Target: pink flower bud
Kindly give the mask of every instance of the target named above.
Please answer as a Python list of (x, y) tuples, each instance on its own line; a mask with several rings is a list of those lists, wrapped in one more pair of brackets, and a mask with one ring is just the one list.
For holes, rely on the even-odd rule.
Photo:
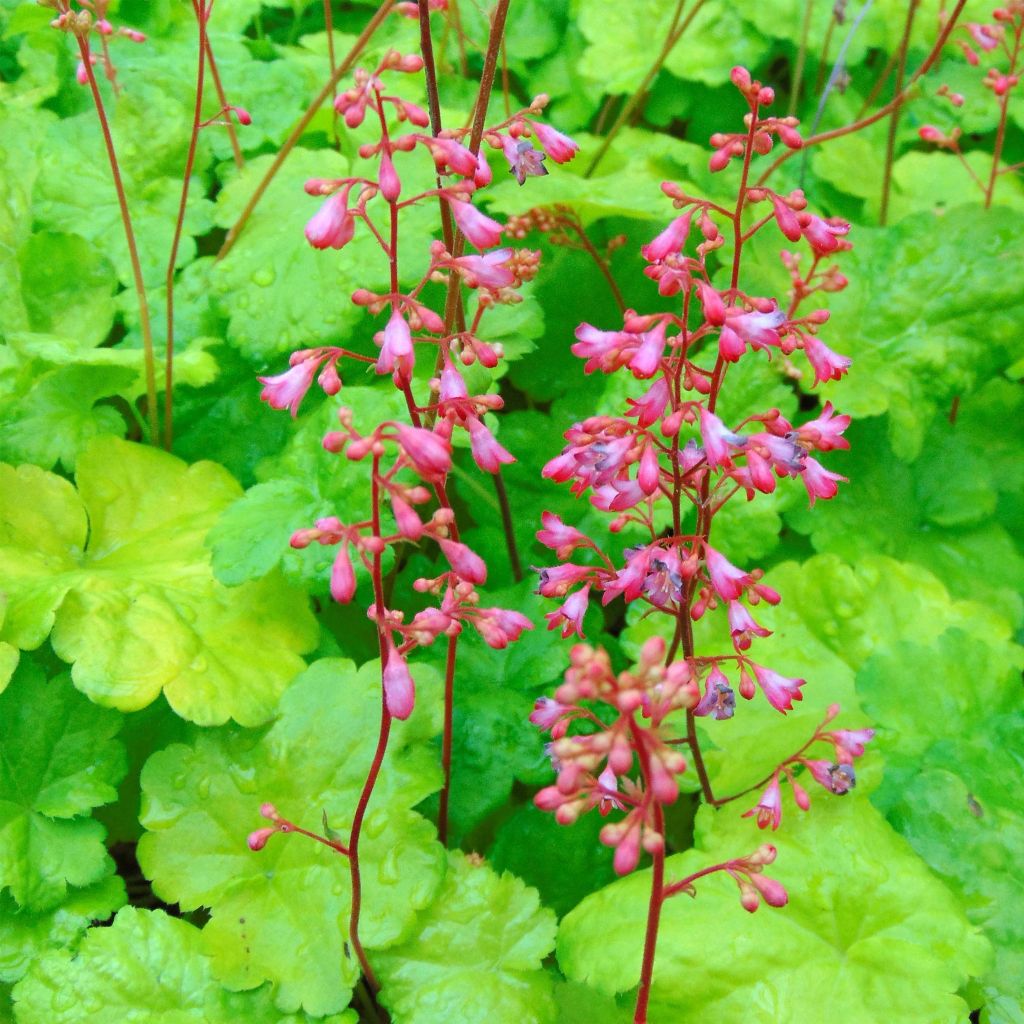
[(486, 582), (487, 572), (486, 566), (483, 560), (465, 544), (453, 540), (439, 539), (439, 544), (444, 555), (455, 573), (465, 581), (475, 584), (482, 584)]
[(278, 830), (274, 827), (266, 827), (250, 833), (247, 838), (247, 844), (251, 851), (259, 851), (263, 849), (270, 837)]
[(542, 122), (530, 122), (537, 139), (549, 157), (555, 162), (560, 164), (570, 161), (579, 150), (578, 144), (568, 137)]
[(772, 907), (781, 907), (786, 905), (788, 901), (788, 895), (782, 884), (775, 880), (769, 879), (760, 874), (752, 874), (749, 878), (750, 882), (754, 885), (766, 903)]
[(396, 495), (391, 494), (391, 504), (399, 534), (411, 540), (417, 540), (423, 535), (424, 525), (412, 507), (405, 501)]
[(405, 454), (416, 470), (428, 480), (445, 474), (451, 469), (451, 454), (449, 444), (436, 434), (428, 430), (396, 423), (395, 428), (399, 442)]
[(320, 358), (310, 357), (294, 365), (287, 371), (279, 375), (256, 378), (264, 385), (259, 397), (275, 409), (289, 409), (293, 418), (297, 415), (298, 407), (311, 385), (320, 362)]
[(486, 472), (495, 473), (499, 472), (501, 464), (508, 464), (516, 461), (514, 457), (502, 446), (498, 443), (488, 428), (476, 417), (471, 416), (465, 421), (470, 435), (472, 455), (478, 466)]
[(317, 212), (308, 222), (305, 229), (305, 235), (310, 244), (317, 249), (333, 248), (340, 250), (353, 238), (355, 227), (355, 220), (346, 207), (346, 194), (339, 192), (328, 197)]
[(641, 252), (645, 260), (652, 262), (665, 260), (669, 255), (680, 254), (686, 243), (689, 233), (694, 210), (692, 209), (676, 218), (659, 234), (650, 242), (641, 248)]
[(385, 702), (388, 712), (396, 719), (404, 720), (409, 717), (414, 707), (415, 693), (414, 683), (405, 660), (390, 641), (387, 650), (387, 663), (382, 674)]
[(381, 153), (381, 158), (378, 179), (381, 195), (389, 202), (395, 202), (399, 197), (401, 190), (400, 180), (396, 172), (390, 155), (386, 151)]
[(481, 250), (500, 245), (503, 228), (501, 224), (482, 213), (471, 203), (449, 198), (448, 201), (458, 228), (475, 247)]
[(332, 568), (330, 583), (330, 591), (333, 599), (340, 604), (347, 604), (352, 600), (356, 587), (356, 582), (351, 562), (348, 553), (347, 544), (343, 544), (337, 552)]

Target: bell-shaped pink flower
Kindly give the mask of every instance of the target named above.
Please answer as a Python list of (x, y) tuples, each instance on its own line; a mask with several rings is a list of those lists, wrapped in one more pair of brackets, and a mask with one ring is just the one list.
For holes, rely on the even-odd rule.
[(776, 221), (781, 232), (790, 242), (797, 242), (801, 236), (801, 229), (799, 220), (793, 210), (788, 206), (774, 193), (770, 193), (770, 198), (774, 209)]
[(544, 511), (541, 516), (543, 528), (536, 535), (538, 541), (547, 548), (555, 550), (558, 558), (564, 560), (578, 547), (593, 547), (592, 541), (576, 528), (566, 525), (557, 514)]
[(804, 467), (801, 477), (809, 495), (811, 507), (817, 498), (830, 499), (837, 495), (839, 482), (847, 482), (847, 478), (828, 470), (811, 457), (806, 457), (803, 462)]
[(259, 397), (275, 409), (289, 409), (293, 419), (297, 414), (298, 407), (311, 385), (322, 359), (315, 357), (310, 357), (300, 361), (283, 373), (273, 376), (256, 378), (264, 385)]
[(343, 543), (335, 556), (330, 579), (330, 592), (333, 599), (340, 604), (347, 604), (352, 600), (356, 587), (356, 582), (350, 558), (347, 549), (348, 545)]
[(746, 442), (743, 437), (730, 431), (716, 415), (702, 406), (700, 412), (700, 426), (703, 445), (708, 465), (712, 468), (732, 465), (731, 448), (742, 449)]
[(353, 238), (356, 222), (346, 206), (347, 196), (344, 192), (336, 192), (325, 200), (317, 212), (308, 222), (305, 229), (305, 237), (314, 248), (321, 249), (332, 248), (340, 250)]
[(721, 553), (705, 544), (706, 562), (709, 576), (713, 587), (717, 594), (725, 601), (732, 601), (738, 599), (745, 588), (755, 582), (752, 576), (730, 563)]
[(451, 469), (451, 452), (449, 443), (430, 430), (413, 427), (400, 423), (394, 424), (399, 444), (415, 469), (428, 480), (445, 475)]
[(751, 645), (752, 636), (765, 637), (771, 635), (771, 631), (759, 625), (754, 619), (746, 607), (738, 601), (729, 601), (728, 618), (732, 641), (737, 652), (746, 651)]
[(650, 330), (640, 335), (641, 341), (635, 353), (627, 364), (636, 378), (645, 379), (653, 376), (660, 367), (666, 341), (666, 326), (665, 321), (661, 321)]
[(475, 584), (482, 584), (486, 581), (487, 571), (484, 561), (466, 545), (460, 542), (446, 539), (438, 539), (442, 552), (456, 574), (465, 581)]
[(502, 248), (482, 255), (468, 254), (452, 260), (452, 265), (459, 269), (468, 287), (496, 290), (514, 285), (517, 277), (507, 265), (514, 252), (508, 248)]
[(458, 228), (478, 250), (500, 245), (503, 228), (501, 224), (481, 212), (471, 203), (449, 198), (448, 201)]
[(382, 673), (385, 704), (388, 711), (395, 719), (406, 720), (412, 712), (415, 700), (415, 686), (407, 664), (403, 656), (399, 654), (394, 645), (389, 642), (387, 650), (387, 663)]
[(679, 254), (685, 245), (689, 234), (694, 209), (692, 209), (672, 220), (667, 227), (652, 240), (641, 248), (641, 253), (644, 259), (652, 262), (661, 261), (674, 254)]
[(394, 373), (407, 380), (411, 377), (415, 361), (414, 350), (410, 328), (404, 317), (398, 310), (394, 310), (383, 332), (379, 335), (381, 350), (376, 366), (377, 373)]
[(570, 596), (558, 610), (546, 614), (549, 631), (562, 626), (561, 634), (564, 639), (576, 633), (579, 637), (584, 638), (583, 627), (583, 619), (588, 606), (590, 586), (589, 584)]
[(550, 158), (557, 163), (561, 164), (570, 161), (579, 150), (578, 144), (568, 137), (543, 122), (530, 122), (538, 141)]
[(824, 452), (836, 449), (849, 449), (849, 443), (842, 435), (849, 426), (852, 419), (847, 415), (836, 416), (831, 402), (826, 402), (821, 413), (816, 419), (801, 425), (795, 432), (795, 437), (798, 442), (811, 448)]
[(399, 197), (401, 190), (401, 184), (390, 155), (386, 150), (381, 152), (381, 157), (378, 180), (381, 194), (388, 202), (395, 202)]
[(815, 385), (831, 380), (839, 380), (849, 368), (852, 362), (850, 358), (834, 352), (816, 337), (811, 334), (804, 337), (803, 346), (804, 352), (815, 373)]
[(834, 742), (839, 762), (847, 764), (852, 763), (853, 759), (864, 754), (865, 745), (875, 736), (875, 730), (870, 728), (855, 730), (835, 730), (827, 734)]
[(398, 495), (391, 494), (391, 504), (398, 531), (403, 537), (414, 541), (420, 539), (424, 531), (424, 525), (412, 506)]
[(786, 677), (763, 666), (752, 664), (752, 668), (757, 681), (770, 704), (782, 713), (792, 709), (793, 700), (803, 700), (799, 689), (807, 682), (803, 679)]
[(756, 888), (767, 905), (773, 907), (782, 907), (788, 903), (788, 895), (783, 885), (776, 880), (770, 879), (758, 873), (754, 873), (748, 876), (750, 882)]
[(494, 649), (503, 649), (518, 638), (524, 630), (532, 629), (534, 623), (523, 614), (513, 610), (498, 608), (478, 609), (472, 620), (485, 642)]
[(497, 473), (500, 469), (501, 464), (509, 464), (517, 461), (503, 446), (499, 444), (490, 431), (480, 420), (473, 416), (467, 416), (466, 425), (470, 435), (471, 447), (473, 457), (479, 467), (486, 472)]
[(627, 398), (627, 403), (630, 407), (627, 416), (638, 416), (638, 426), (645, 428), (650, 427), (665, 413), (670, 396), (667, 380), (661, 376), (640, 399)]
[(510, 173), (514, 175), (521, 187), (524, 183), (527, 176), (542, 176), (548, 174), (548, 170), (543, 164), (546, 154), (534, 148), (530, 141), (526, 139), (515, 139), (510, 136), (501, 136), (504, 155), (509, 164)]
[(781, 797), (778, 775), (777, 772), (772, 778), (768, 786), (755, 807), (742, 814), (743, 818), (756, 816), (758, 828), (764, 829), (770, 825), (773, 831), (778, 828), (782, 818)]

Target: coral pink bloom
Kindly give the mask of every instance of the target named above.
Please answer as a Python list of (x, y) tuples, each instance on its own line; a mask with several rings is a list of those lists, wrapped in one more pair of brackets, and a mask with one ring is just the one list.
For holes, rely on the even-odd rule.
[(705, 319), (714, 326), (720, 326), (725, 323), (726, 313), (726, 307), (718, 291), (704, 281), (696, 280), (695, 285), (704, 313)]
[(487, 571), (484, 561), (466, 545), (460, 542), (444, 539), (439, 539), (439, 544), (444, 555), (450, 564), (453, 571), (461, 578), (467, 582), (475, 584), (482, 584), (486, 581)]
[(804, 460), (804, 467), (801, 477), (807, 490), (811, 507), (817, 498), (830, 499), (837, 495), (839, 482), (847, 482), (847, 478), (828, 470), (810, 456)]
[(763, 666), (752, 664), (752, 668), (757, 681), (770, 704), (782, 713), (792, 709), (793, 700), (803, 700), (799, 689), (807, 682), (803, 679), (785, 677)]
[(653, 446), (649, 444), (645, 447), (641, 457), (637, 479), (637, 483), (644, 494), (649, 496), (657, 492), (660, 480), (660, 467), (657, 452)]
[(333, 599), (340, 604), (347, 604), (352, 600), (356, 587), (356, 582), (346, 544), (342, 544), (335, 557), (330, 578), (330, 592)]
[(626, 401), (630, 408), (626, 416), (638, 416), (638, 426), (645, 428), (650, 427), (663, 415), (667, 407), (670, 396), (668, 384), (665, 378), (661, 376), (641, 398), (637, 399), (627, 398)]
[(590, 586), (589, 584), (571, 595), (558, 610), (546, 614), (549, 630), (553, 630), (561, 624), (562, 628), (561, 634), (564, 639), (575, 633), (584, 639), (583, 626), (583, 619), (588, 606)]
[(771, 193), (770, 197), (773, 205), (776, 221), (781, 232), (789, 241), (794, 242), (798, 241), (802, 234), (799, 220), (793, 210), (782, 201), (775, 193)]
[(732, 465), (730, 448), (742, 449), (746, 442), (744, 438), (728, 430), (722, 420), (702, 406), (700, 412), (700, 426), (704, 449), (708, 465), (713, 468)]
[(406, 380), (411, 377), (415, 359), (413, 343), (409, 326), (403, 315), (394, 309), (384, 330), (379, 336), (381, 349), (376, 368), (377, 373), (397, 373)]
[(347, 195), (339, 191), (327, 198), (306, 225), (305, 234), (308, 241), (314, 248), (321, 249), (332, 248), (340, 250), (353, 238), (355, 227), (354, 218), (346, 207)]
[(727, 313), (726, 321), (728, 326), (755, 349), (779, 345), (781, 340), (777, 330), (786, 320), (785, 312), (777, 307), (768, 312), (751, 312), (733, 311)]
[(393, 493), (391, 497), (391, 504), (398, 531), (402, 536), (414, 541), (420, 539), (424, 531), (424, 525), (410, 504)]
[(579, 149), (578, 144), (568, 137), (542, 122), (531, 122), (530, 123), (540, 144), (550, 158), (557, 163), (561, 164), (572, 160)]
[(311, 385), (321, 361), (318, 357), (309, 357), (293, 365), (288, 371), (274, 376), (256, 378), (264, 385), (259, 397), (275, 409), (289, 409), (293, 418), (297, 415), (297, 410), (303, 398)]
[(381, 195), (389, 202), (395, 202), (399, 197), (401, 190), (400, 180), (396, 172), (390, 155), (386, 152), (382, 152), (378, 179)]
[(421, 141), (429, 147), (436, 161), (440, 164), (448, 167), (457, 174), (467, 177), (471, 177), (475, 175), (478, 169), (478, 160), (472, 152), (454, 139), (417, 136)]
[(758, 828), (764, 829), (770, 824), (773, 831), (778, 828), (782, 817), (781, 798), (778, 775), (772, 777), (771, 781), (761, 797), (757, 805), (744, 813), (742, 817), (752, 817), (756, 815)]
[(533, 628), (533, 623), (525, 616), (513, 610), (497, 608), (478, 609), (472, 620), (485, 642), (494, 649), (503, 649), (518, 638), (523, 631)]
[(458, 228), (477, 249), (490, 248), (500, 244), (504, 226), (481, 212), (471, 203), (449, 198), (448, 201)]
[(537, 569), (540, 579), (538, 591), (544, 597), (562, 597), (570, 587), (592, 575), (595, 570), (589, 566), (575, 564), (567, 562), (557, 566)]
[(1000, 34), (997, 29), (990, 25), (975, 23), (967, 23), (965, 27), (972, 37), (975, 43), (984, 51), (990, 51), (994, 49), (998, 46), (1000, 39)]
[(399, 423), (394, 424), (399, 443), (416, 470), (428, 480), (443, 475), (451, 469), (451, 455), (449, 443), (429, 430), (409, 426)]
[(737, 652), (749, 649), (752, 636), (765, 637), (771, 635), (771, 631), (761, 626), (754, 620), (746, 607), (737, 601), (730, 601), (728, 611), (728, 618), (732, 641)]
[(811, 214), (803, 213), (800, 217), (802, 233), (816, 254), (820, 256), (827, 255), (837, 250), (840, 245), (840, 239), (850, 231), (850, 224), (836, 219), (827, 221)]
[(708, 572), (712, 585), (716, 592), (723, 600), (732, 601), (738, 598), (746, 587), (755, 582), (752, 576), (730, 563), (721, 553), (705, 544), (706, 560)]
[(394, 718), (402, 720), (409, 718), (414, 706), (415, 694), (414, 682), (405, 660), (390, 641), (387, 648), (387, 663), (383, 671), (383, 683), (385, 704), (389, 712)]
[(636, 378), (644, 379), (652, 377), (660, 367), (666, 341), (666, 325), (663, 320), (650, 330), (640, 335), (641, 342), (635, 353), (627, 364)]
[(578, 547), (589, 547), (593, 546), (589, 538), (576, 528), (567, 525), (555, 514), (544, 511), (541, 516), (543, 528), (536, 535), (538, 541), (547, 548), (555, 550), (558, 558), (564, 560)]
[(452, 260), (452, 264), (460, 269), (468, 287), (474, 288), (479, 287), (495, 290), (514, 285), (516, 280), (515, 274), (505, 265), (514, 253), (510, 248), (503, 248), (483, 255), (466, 255)]
[(841, 763), (850, 764), (854, 758), (863, 756), (865, 745), (875, 736), (875, 730), (870, 728), (856, 730), (835, 730), (828, 734), (835, 743), (838, 759)]
[(515, 139), (509, 136), (502, 136), (502, 146), (505, 157), (509, 164), (510, 171), (522, 187), (527, 176), (542, 176), (549, 173), (543, 164), (546, 154), (534, 148), (528, 139)]
[(721, 358), (729, 362), (736, 362), (741, 358), (746, 350), (746, 345), (742, 337), (729, 326), (723, 325), (720, 330), (719, 341), (719, 353)]
[(803, 347), (804, 351), (815, 372), (815, 385), (831, 380), (839, 380), (851, 365), (851, 359), (836, 353), (813, 335), (804, 336)]
[(816, 419), (799, 426), (795, 432), (796, 440), (817, 450), (825, 452), (835, 449), (849, 449), (849, 443), (842, 435), (849, 426), (852, 419), (847, 415), (834, 416), (835, 411), (830, 401), (826, 403), (821, 413)]
[(650, 242), (641, 248), (641, 253), (644, 259), (651, 262), (662, 261), (670, 255), (680, 253), (685, 245), (689, 234), (691, 222), (694, 211), (691, 209), (684, 214), (672, 220), (667, 227)]
[(570, 346), (570, 350), (574, 355), (587, 360), (584, 366), (584, 372), (588, 374), (598, 369), (608, 374), (623, 365), (635, 351), (642, 338), (639, 334), (623, 331), (602, 331), (585, 322), (579, 325), (574, 332), (577, 342)]
[(563, 704), (548, 696), (540, 696), (535, 703), (534, 710), (529, 717), (529, 721), (543, 731), (550, 730), (566, 712), (571, 711), (571, 706)]
[(782, 907), (788, 903), (788, 895), (783, 885), (776, 880), (767, 878), (760, 874), (754, 873), (749, 876), (750, 883), (756, 888), (766, 903), (772, 907)]
[(501, 464), (507, 464), (517, 461), (503, 446), (499, 444), (490, 431), (480, 420), (470, 415), (465, 422), (470, 435), (472, 455), (478, 466), (486, 472), (497, 473), (500, 469)]

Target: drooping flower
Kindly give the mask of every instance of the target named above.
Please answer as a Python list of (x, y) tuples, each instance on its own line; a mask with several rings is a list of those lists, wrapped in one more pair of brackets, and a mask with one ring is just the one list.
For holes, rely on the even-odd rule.
[(666, 228), (651, 241), (641, 248), (641, 253), (645, 259), (652, 262), (665, 260), (669, 255), (680, 253), (686, 244), (694, 211), (692, 208), (682, 215), (673, 219)]
[(544, 511), (541, 516), (543, 528), (536, 535), (538, 541), (547, 548), (555, 550), (558, 559), (566, 559), (578, 547), (593, 547), (592, 541), (576, 528), (567, 525), (554, 513)]
[(771, 825), (772, 830), (776, 830), (781, 822), (782, 814), (781, 799), (778, 772), (772, 778), (768, 786), (755, 806), (743, 814), (743, 818), (756, 816), (758, 828), (763, 829)]
[(438, 543), (444, 555), (454, 572), (465, 581), (475, 584), (482, 584), (486, 582), (487, 570), (483, 559), (463, 543), (446, 539), (439, 539)]
[(404, 658), (390, 641), (387, 650), (387, 662), (382, 673), (385, 703), (389, 713), (395, 718), (401, 720), (407, 719), (413, 710), (415, 698), (414, 682)]
[(837, 495), (839, 482), (847, 482), (847, 478), (828, 470), (814, 459), (807, 457), (804, 461), (804, 468), (801, 476), (808, 493), (811, 507), (817, 498), (830, 499)]
[(753, 576), (736, 567), (731, 563), (719, 552), (705, 543), (706, 562), (709, 576), (713, 587), (719, 597), (726, 601), (733, 601), (739, 598), (745, 588), (755, 582)]
[(515, 139), (510, 136), (502, 136), (502, 145), (504, 154), (509, 164), (510, 173), (514, 174), (518, 183), (522, 186), (528, 176), (542, 176), (548, 174), (548, 170), (543, 164), (546, 154), (534, 148), (530, 141), (526, 139)]
[(459, 229), (476, 248), (481, 249), (491, 248), (500, 244), (503, 230), (503, 226), (477, 209), (472, 203), (448, 197), (448, 202), (457, 225)]
[(377, 373), (396, 373), (407, 381), (411, 376), (415, 359), (410, 327), (404, 317), (398, 310), (394, 310), (383, 332), (375, 336), (375, 340), (379, 339), (381, 350), (376, 366)]
[(336, 192), (325, 200), (317, 212), (308, 222), (305, 229), (305, 237), (314, 248), (321, 249), (332, 248), (340, 250), (353, 238), (355, 227), (354, 218), (347, 208), (347, 195), (343, 192)]
[(799, 701), (803, 698), (799, 688), (807, 683), (803, 679), (786, 677), (764, 666), (751, 663), (756, 680), (771, 705), (783, 713), (792, 709), (793, 700)]
[(449, 443), (432, 431), (399, 423), (394, 423), (399, 444), (417, 472), (428, 480), (447, 474), (451, 467), (451, 452)]
[(319, 357), (308, 357), (295, 364), (288, 370), (278, 375), (257, 378), (264, 386), (260, 394), (261, 400), (265, 401), (273, 408), (281, 410), (289, 408), (292, 418), (296, 417), (299, 405), (310, 387), (321, 361)]
[(736, 651), (741, 652), (747, 650), (751, 645), (752, 637), (766, 637), (771, 635), (771, 631), (761, 626), (755, 621), (747, 608), (738, 601), (729, 601), (728, 618), (732, 642)]
[(466, 425), (470, 435), (471, 447), (473, 457), (479, 467), (486, 472), (497, 473), (500, 469), (501, 464), (508, 464), (516, 461), (514, 457), (496, 440), (491, 432), (480, 420), (473, 416), (468, 416), (466, 420)]
[(538, 140), (546, 153), (554, 161), (560, 164), (570, 161), (579, 150), (579, 146), (572, 139), (543, 122), (534, 122), (530, 122)]
[(549, 631), (561, 626), (561, 634), (563, 638), (567, 638), (575, 633), (584, 639), (583, 626), (583, 619), (588, 606), (590, 585), (588, 584), (580, 590), (572, 594), (558, 610), (546, 614)]

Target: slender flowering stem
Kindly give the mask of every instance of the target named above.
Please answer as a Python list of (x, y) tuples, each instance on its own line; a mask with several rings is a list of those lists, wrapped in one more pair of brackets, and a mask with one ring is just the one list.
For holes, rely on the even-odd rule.
[(327, 41), (330, 76), (334, 83), (331, 93), (332, 105), (332, 130), (335, 148), (340, 148), (340, 138), (338, 130), (338, 115), (334, 106), (337, 96), (336, 59), (334, 37), (332, 0), (323, 0), (323, 8)]
[(195, 102), (189, 142), (183, 174), (181, 191), (166, 273), (166, 335), (164, 387), (165, 392), (163, 432), (163, 445), (166, 450), (171, 451), (173, 440), (173, 374), (174, 352), (174, 301), (175, 271), (187, 206), (189, 190), (197, 148), (202, 115), (208, 35), (208, 23), (209, 11), (205, 0), (192, 0), (198, 28), (198, 47)]
[[(960, 15), (965, 7), (967, 0), (957, 0), (956, 5), (940, 32), (929, 54), (908, 81), (904, 89), (898, 93), (891, 101), (873, 113), (841, 127), (807, 137), (803, 141), (802, 152), (813, 146), (856, 132), (882, 119), (909, 99), (918, 80), (934, 65), (953, 30)], [(776, 170), (793, 156), (796, 150), (786, 150), (770, 164), (757, 180), (757, 186), (763, 185)]]
[(217, 254), (217, 260), (223, 259), (232, 249), (247, 222), (273, 180), (323, 104), (332, 94), (341, 78), (350, 70), (365, 48), (370, 39), (391, 11), (395, 0), (384, 0), (358, 37), (347, 55), (330, 76), (321, 90), (311, 102), (290, 133), (234, 223), (229, 230)]
[(92, 65), (89, 44), (85, 34), (76, 33), (76, 38), (85, 72), (100, 123), (117, 198), (131, 265), (139, 312), (144, 355), (147, 401), (147, 419), (151, 444), (158, 444), (159, 432), (154, 349), (149, 306), (135, 236), (115, 147), (109, 123)]
[[(211, 76), (221, 109), (226, 111), (229, 107), (227, 96), (222, 83), (211, 42), (208, 33), (205, 38), (205, 54)], [(229, 116), (224, 119), (235, 165), (240, 171), (246, 163), (239, 143), (238, 136), (233, 119)]]
[[(891, 183), (897, 135), (902, 107), (898, 105), (890, 112), (882, 185), (879, 221), (883, 226), (887, 223), (890, 197)], [(902, 92), (910, 37), (920, 0), (909, 0), (904, 28), (898, 51), (898, 61), (896, 71), (895, 91), (897, 95)]]
[[(998, 176), (1000, 172), (999, 168), (1005, 141), (1010, 95), (1010, 90), (1006, 89), (999, 97), (999, 118), (988, 183), (985, 189), (985, 208), (990, 209)], [(1011, 52), (1008, 75), (1015, 75), (1024, 37), (1024, 17), (1017, 19), (1013, 47)]]

